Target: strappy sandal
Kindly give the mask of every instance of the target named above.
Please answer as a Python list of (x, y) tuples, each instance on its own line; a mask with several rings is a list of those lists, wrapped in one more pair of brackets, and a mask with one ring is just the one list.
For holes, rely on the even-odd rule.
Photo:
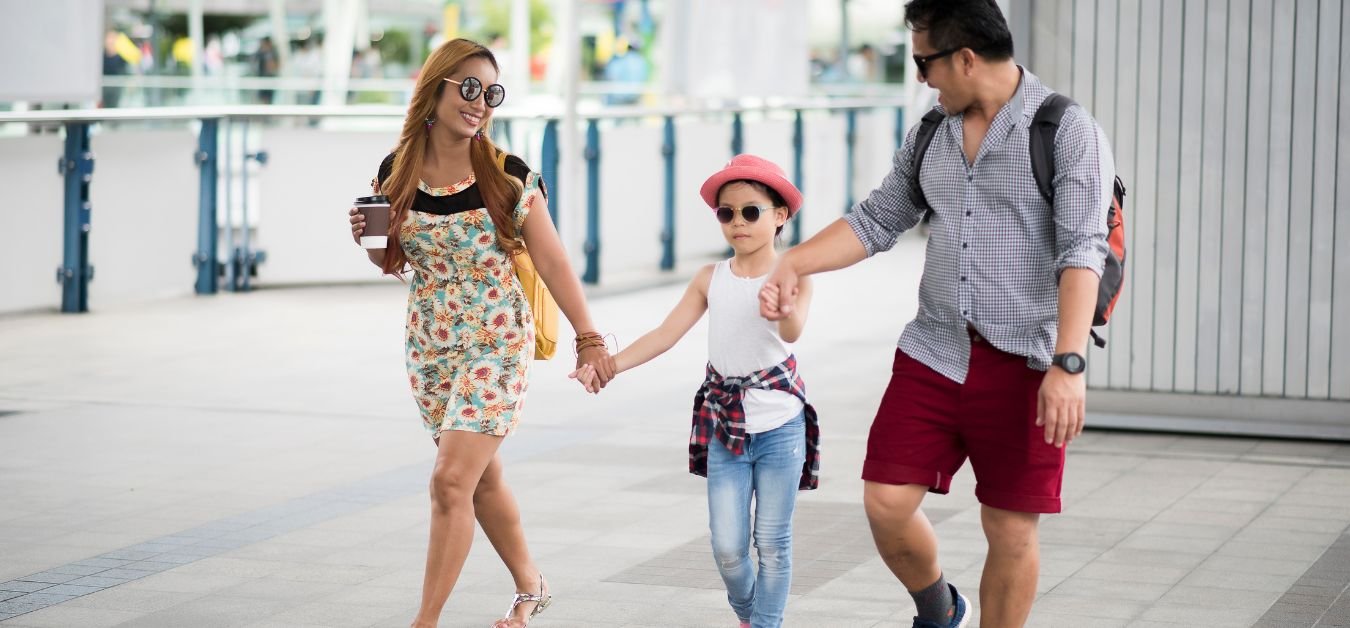
[(510, 606), (502, 619), (493, 624), (494, 628), (504, 621), (508, 622), (513, 619), (514, 612), (520, 604), (532, 602), (536, 603), (535, 607), (525, 619), (526, 627), (533, 618), (546, 610), (552, 601), (552, 595), (546, 589), (544, 577), (540, 573), (540, 587), (539, 594), (516, 592)]

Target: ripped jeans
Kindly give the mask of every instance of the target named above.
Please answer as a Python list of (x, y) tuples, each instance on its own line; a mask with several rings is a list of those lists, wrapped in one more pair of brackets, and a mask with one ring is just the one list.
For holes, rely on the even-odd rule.
[[(736, 456), (716, 440), (710, 443), (708, 459), (708, 496), (710, 528), (714, 557), (728, 592), (728, 601), (740, 620), (750, 622), (753, 628), (776, 628), (781, 625), (791, 582), (792, 520), (806, 452), (805, 419), (800, 415), (778, 428), (753, 435), (743, 454)], [(751, 516), (752, 496), (754, 509), (753, 538), (758, 555), (758, 570), (750, 561), (749, 547), (752, 534)]]

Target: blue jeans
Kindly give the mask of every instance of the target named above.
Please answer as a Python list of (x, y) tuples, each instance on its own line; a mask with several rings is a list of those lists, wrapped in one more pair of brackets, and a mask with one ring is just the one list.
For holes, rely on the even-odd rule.
[[(792, 519), (806, 452), (804, 414), (777, 428), (751, 436), (749, 444), (742, 455), (736, 456), (715, 439), (710, 443), (708, 462), (708, 495), (711, 536), (715, 560), (728, 592), (728, 600), (739, 619), (750, 622), (753, 628), (776, 628), (781, 625), (791, 581)], [(751, 517), (752, 494), (755, 508), (753, 536), (758, 555), (758, 571), (750, 563)]]

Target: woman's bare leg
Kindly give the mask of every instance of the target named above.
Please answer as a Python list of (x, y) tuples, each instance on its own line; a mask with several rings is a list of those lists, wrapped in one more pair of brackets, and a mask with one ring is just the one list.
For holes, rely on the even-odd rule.
[[(473, 499), (477, 520), (500, 557), (512, 575), (516, 592), (539, 594), (541, 585), (541, 573), (531, 557), (526, 541), (517, 503), (510, 488), (505, 482), (500, 454), (494, 456), (480, 479)], [(502, 628), (515, 628), (525, 625), (526, 619), (538, 604), (526, 601), (518, 606), (513, 616), (514, 622), (498, 622)]]
[(475, 518), (474, 505), (475, 490), (502, 441), (502, 437), (463, 431), (445, 431), (440, 434), (437, 457), (430, 484), (431, 503), (432, 507), (429, 543), (421, 606), (413, 624), (414, 628), (434, 628), (437, 624), (440, 613), (461, 572), (473, 539)]

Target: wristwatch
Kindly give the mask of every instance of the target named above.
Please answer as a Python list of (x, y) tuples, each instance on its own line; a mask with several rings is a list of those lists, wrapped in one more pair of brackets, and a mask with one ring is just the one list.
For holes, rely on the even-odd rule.
[(1084, 357), (1077, 353), (1070, 352), (1054, 355), (1052, 361), (1052, 365), (1059, 367), (1069, 374), (1079, 374), (1085, 371), (1086, 365), (1086, 361)]

